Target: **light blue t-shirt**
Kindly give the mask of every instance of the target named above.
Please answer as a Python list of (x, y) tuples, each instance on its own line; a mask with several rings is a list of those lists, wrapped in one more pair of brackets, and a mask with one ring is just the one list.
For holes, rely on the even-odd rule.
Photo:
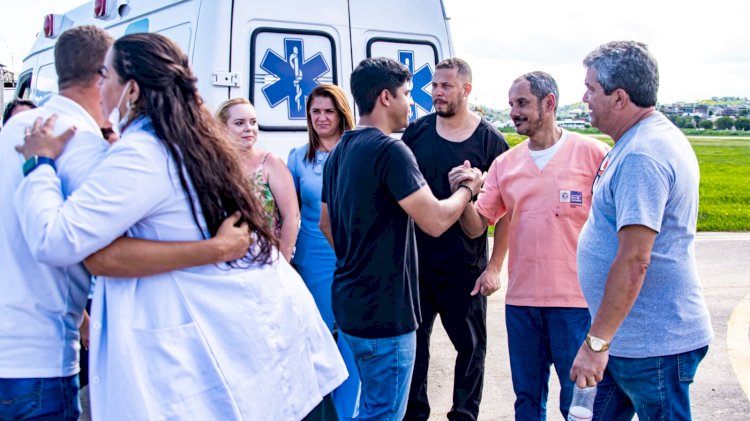
[(684, 135), (659, 112), (641, 121), (625, 133), (602, 163), (595, 185), (591, 211), (579, 237), (577, 260), (579, 279), (592, 316), (596, 315), (603, 298), (606, 280), (617, 251), (619, 230), (626, 225), (643, 225), (657, 232), (644, 284), (634, 305), (612, 340), (610, 354), (618, 357), (641, 358), (687, 352), (707, 345), (713, 337), (708, 310), (703, 297), (702, 287), (697, 274), (694, 250), (698, 205), (699, 168), (695, 153)]

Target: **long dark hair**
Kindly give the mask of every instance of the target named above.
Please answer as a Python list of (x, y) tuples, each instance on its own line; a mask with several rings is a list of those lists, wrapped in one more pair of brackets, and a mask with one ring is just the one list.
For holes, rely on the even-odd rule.
[(320, 139), (312, 124), (312, 118), (310, 112), (312, 101), (317, 97), (325, 97), (330, 98), (338, 114), (339, 120), (338, 130), (341, 135), (346, 131), (351, 130), (354, 126), (354, 121), (353, 114), (345, 95), (344, 91), (339, 87), (335, 85), (322, 84), (313, 89), (309, 95), (306, 104), (308, 136), (309, 138), (306, 159), (309, 162), (313, 162), (317, 150), (320, 146)]
[(196, 78), (189, 67), (188, 58), (173, 41), (161, 35), (152, 33), (127, 34), (113, 44), (113, 66), (122, 84), (131, 79), (138, 84), (140, 95), (135, 105), (135, 116), (146, 115), (151, 119), (156, 135), (165, 146), (179, 169), (184, 167), (185, 171), (178, 170), (182, 188), (187, 193), (193, 216), (199, 226), (197, 213), (184, 171), (190, 177), (200, 204), (210, 235), (214, 236), (223, 220), (236, 211), (240, 211), (250, 228), (256, 235), (254, 246), (250, 248), (250, 254), (241, 260), (252, 262), (268, 262), (271, 257), (272, 247), (278, 245), (265, 219), (262, 205), (251, 189), (251, 184), (241, 163), (235, 143), (230, 140), (205, 106), (197, 91)]

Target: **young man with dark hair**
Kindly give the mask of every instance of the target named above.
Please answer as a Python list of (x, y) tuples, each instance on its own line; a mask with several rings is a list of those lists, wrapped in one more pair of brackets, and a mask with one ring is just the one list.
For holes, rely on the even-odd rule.
[(351, 75), (352, 91), (361, 115), (358, 128), (346, 133), (327, 161), (324, 171), (320, 226), (337, 254), (337, 265), (332, 288), (334, 313), (341, 332), (353, 351), (362, 381), (362, 393), (357, 420), (400, 419), (404, 416), (415, 356), (415, 332), (421, 320), (417, 282), (417, 254), (414, 223), (429, 235), (438, 236), (454, 224), (473, 195), (478, 193), (482, 180), (481, 171), (467, 166), (460, 169), (462, 184), (453, 195), (443, 200), (436, 199), (427, 185), (409, 148), (402, 141), (389, 137), (392, 132), (406, 127), (412, 102), (410, 95), (410, 74), (404, 66), (388, 58), (369, 58), (360, 63)]
[[(486, 349), (486, 296), (492, 294), (497, 286), (483, 285), (478, 281), (487, 264), (487, 240), (486, 231), (478, 238), (469, 238), (455, 223), (442, 235), (435, 238), (418, 229), (416, 235), (419, 252), (419, 291), (423, 322), (417, 331), (416, 361), (406, 416), (406, 420), (427, 420), (430, 413), (427, 391), (430, 336), (435, 319), (438, 314), (457, 353), (454, 376), (453, 406), (448, 414), (449, 420), (475, 420), (478, 416), (483, 384), (484, 364)], [(509, 149), (508, 144), (497, 130), (469, 109), (468, 99), (472, 89), (472, 74), (468, 63), (458, 58), (449, 58), (438, 63), (432, 80), (432, 96), (435, 112), (417, 120), (406, 129), (402, 139), (413, 151), (420, 169), (432, 191), (439, 199), (452, 196), (448, 175), (450, 170), (466, 161), (483, 172), (487, 171), (497, 156)]]

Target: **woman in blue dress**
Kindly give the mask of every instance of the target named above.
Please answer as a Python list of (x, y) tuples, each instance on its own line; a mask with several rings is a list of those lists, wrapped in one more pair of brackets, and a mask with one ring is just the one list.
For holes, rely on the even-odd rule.
[[(335, 253), (318, 227), (321, 202), (323, 169), (330, 152), (338, 143), (344, 131), (352, 129), (354, 125), (353, 114), (343, 91), (335, 85), (319, 85), (309, 94), (306, 106), (307, 110), (308, 144), (292, 149), (287, 160), (301, 204), (301, 225), (297, 239), (295, 255), (292, 262), (311, 292), (323, 319), (333, 332), (335, 323), (331, 300), (331, 290), (336, 261)], [(333, 401), (340, 419), (351, 419), (357, 411), (360, 383), (358, 373), (351, 352), (343, 339), (339, 338), (338, 345), (349, 372), (349, 377), (333, 394)]]

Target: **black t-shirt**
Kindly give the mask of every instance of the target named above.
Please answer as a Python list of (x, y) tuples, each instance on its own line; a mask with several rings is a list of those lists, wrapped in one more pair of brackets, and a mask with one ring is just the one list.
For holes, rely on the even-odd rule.
[(421, 319), (417, 286), (417, 255), (414, 223), (399, 205), (398, 201), (412, 194), (426, 184), (410, 149), (401, 141), (390, 138), (374, 127), (346, 132), (327, 160), (323, 176), (322, 200), (328, 206), (337, 260), (332, 289), (333, 309), (337, 323), (342, 331), (357, 337), (374, 338), (397, 336), (416, 330)]
[[(419, 168), (435, 196), (441, 200), (451, 196), (448, 174), (452, 168), (463, 164), (465, 160), (484, 172), (489, 170), (491, 164), (497, 156), (508, 150), (509, 146), (500, 132), (483, 120), (469, 138), (462, 142), (454, 142), (446, 140), (439, 135), (436, 128), (437, 115), (433, 113), (417, 120), (408, 126), (402, 137), (403, 141), (411, 148), (417, 160)], [(474, 270), (484, 270), (487, 263), (487, 247), (486, 234), (474, 239), (467, 237), (457, 222), (438, 238), (431, 237), (417, 227), (417, 239), (419, 251), (419, 262), (421, 267), (428, 266), (432, 268), (448, 267), (454, 269), (459, 265)]]

